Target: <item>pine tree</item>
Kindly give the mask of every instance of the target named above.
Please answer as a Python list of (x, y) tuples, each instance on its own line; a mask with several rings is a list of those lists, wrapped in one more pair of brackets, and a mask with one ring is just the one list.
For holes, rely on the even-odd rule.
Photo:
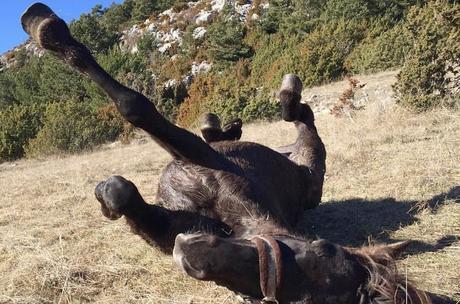
[(243, 40), (245, 36), (245, 27), (238, 19), (232, 7), (227, 6), (224, 10), (219, 20), (215, 22), (209, 27), (208, 36), (209, 37), (208, 42), (209, 43), (208, 50), (209, 55), (216, 63), (235, 62), (242, 58), (246, 58), (251, 57), (253, 53), (252, 50)]

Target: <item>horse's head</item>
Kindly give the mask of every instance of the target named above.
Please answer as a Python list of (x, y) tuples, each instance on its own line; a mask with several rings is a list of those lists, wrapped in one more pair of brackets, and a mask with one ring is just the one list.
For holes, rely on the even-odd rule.
[(175, 262), (190, 276), (199, 280), (214, 281), (219, 284), (225, 286), (231, 290), (256, 297), (260, 297), (258, 263), (258, 254), (257, 250), (249, 241), (237, 239), (227, 239), (205, 234), (180, 234), (176, 236), (173, 254)]
[[(308, 241), (304, 239), (281, 235), (258, 241), (217, 237), (205, 234), (179, 234), (176, 238), (174, 250), (174, 259), (187, 274), (199, 280), (213, 281), (234, 291), (256, 299), (261, 299), (269, 293), (271, 288), (275, 288), (276, 299), (280, 303), (288, 303), (300, 301), (307, 303), (404, 303), (406, 294), (412, 298), (412, 303), (430, 303), (426, 295), (410, 285), (402, 286), (403, 279), (398, 276), (393, 261), (407, 247), (408, 242), (352, 249), (343, 247), (324, 240)], [(274, 276), (275, 285), (270, 287), (270, 279)]]
[[(358, 250), (346, 248), (323, 240), (310, 241), (289, 236), (278, 236), (274, 237), (279, 254), (267, 243), (261, 247), (259, 243), (249, 240), (224, 238), (203, 234), (195, 234), (187, 235), (181, 234), (176, 237), (174, 252), (174, 259), (187, 274), (199, 280), (213, 281), (234, 291), (256, 299), (262, 299), (266, 295), (271, 275), (279, 283), (276, 289), (276, 298), (279, 303), (288, 303), (300, 301), (304, 303), (377, 303), (394, 290), (386, 287), (381, 290), (372, 284), (380, 282), (393, 286), (395, 276), (392, 260), (407, 246), (407, 242), (384, 246), (368, 247)], [(278, 254), (280, 259), (280, 265), (269, 265), (276, 260)], [(390, 299), (389, 303), (402, 303)], [(421, 301), (413, 301), (413, 303), (430, 303)], [(375, 265), (380, 265), (382, 272), (377, 269)], [(261, 259), (261, 255), (267, 255), (267, 259)]]

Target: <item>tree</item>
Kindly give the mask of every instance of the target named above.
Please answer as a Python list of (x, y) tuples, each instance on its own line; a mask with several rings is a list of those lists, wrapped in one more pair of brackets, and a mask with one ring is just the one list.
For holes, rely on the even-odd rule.
[(211, 58), (217, 63), (222, 63), (235, 62), (242, 58), (247, 58), (252, 56), (253, 52), (251, 48), (246, 44), (244, 43), (245, 31), (244, 25), (238, 20), (232, 7), (226, 5), (219, 19), (210, 26), (208, 30), (208, 52)]
[(157, 2), (156, 0), (136, 0), (133, 7), (132, 15), (133, 21), (138, 22), (142, 22), (146, 20), (150, 15), (158, 9)]
[(325, 0), (272, 0), (268, 9), (264, 14), (259, 24), (262, 29), (267, 33), (273, 34), (280, 31), (287, 34), (300, 33), (307, 33), (314, 29), (320, 15), (324, 8)]
[(17, 103), (17, 101), (14, 95), (15, 88), (16, 84), (13, 77), (12, 78), (11, 72), (7, 71), (3, 71), (5, 72), (0, 72), (0, 111), (8, 106), (13, 105), (11, 104)]
[(117, 42), (119, 37), (117, 33), (113, 28), (109, 29), (102, 24), (102, 17), (105, 12), (100, 5), (96, 5), (90, 14), (82, 14), (79, 19), (71, 22), (70, 27), (73, 36), (88, 47), (92, 52), (96, 53), (106, 52)]

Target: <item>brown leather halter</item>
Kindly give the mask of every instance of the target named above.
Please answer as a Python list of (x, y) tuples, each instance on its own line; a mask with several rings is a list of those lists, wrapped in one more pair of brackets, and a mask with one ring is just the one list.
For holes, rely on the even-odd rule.
[(261, 303), (268, 304), (278, 304), (277, 296), (281, 285), (282, 277), (282, 260), (280, 248), (278, 243), (271, 235), (257, 235), (250, 240), (257, 246), (259, 258), (259, 267), (260, 285), (262, 293), (264, 297)]

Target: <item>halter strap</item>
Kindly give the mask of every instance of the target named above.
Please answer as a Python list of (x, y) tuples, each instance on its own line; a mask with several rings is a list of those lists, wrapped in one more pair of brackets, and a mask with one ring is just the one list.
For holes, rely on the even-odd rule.
[(259, 267), (260, 285), (263, 296), (262, 303), (269, 304), (278, 304), (277, 295), (281, 286), (282, 276), (282, 260), (280, 248), (278, 243), (271, 235), (257, 235), (250, 240), (256, 245), (259, 257)]

